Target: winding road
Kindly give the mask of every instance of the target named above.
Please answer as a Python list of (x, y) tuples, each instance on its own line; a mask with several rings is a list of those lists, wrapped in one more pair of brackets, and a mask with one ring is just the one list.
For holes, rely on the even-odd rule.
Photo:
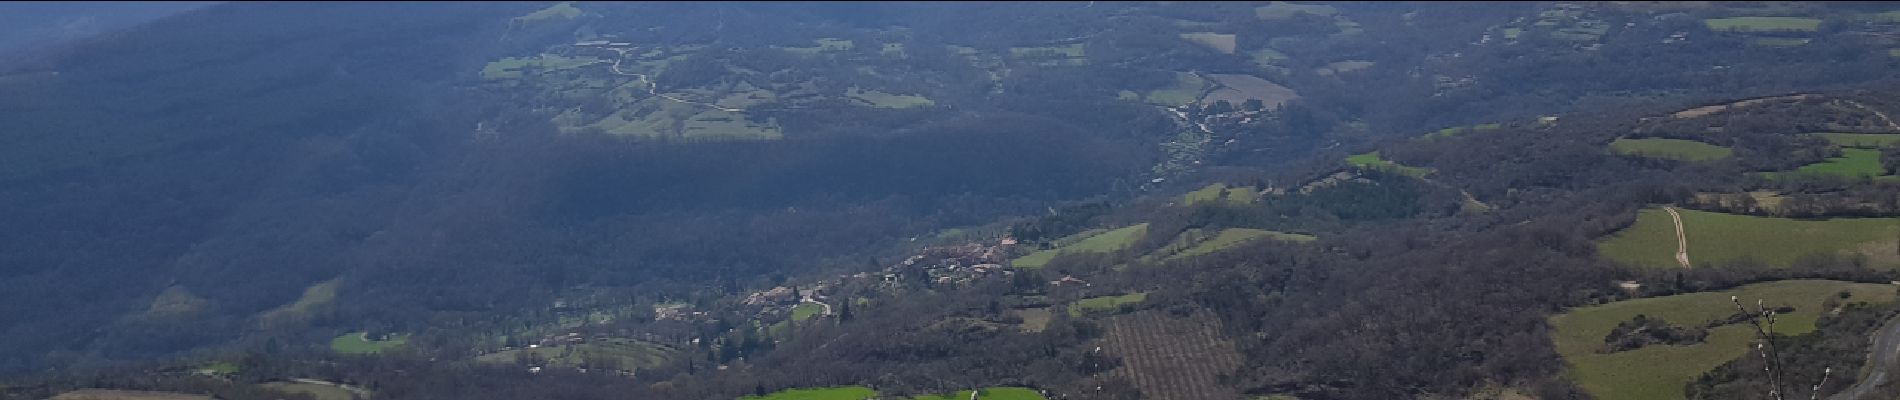
[(1868, 374), (1852, 386), (1829, 397), (1828, 400), (1860, 400), (1866, 398), (1869, 392), (1891, 380), (1890, 371), (1900, 364), (1900, 316), (1889, 320), (1875, 332), (1868, 357), (1870, 368)]
[(644, 74), (624, 72), (620, 70), (620, 64), (625, 58), (626, 49), (611, 49), (620, 55), (611, 66), (612, 72), (621, 75), (634, 76), (647, 85), (649, 94), (684, 104), (703, 106), (729, 112), (743, 112), (743, 109), (731, 108), (719, 106), (715, 104), (681, 99), (670, 95), (657, 92), (657, 85)]
[(1678, 240), (1678, 251), (1675, 257), (1682, 268), (1690, 268), (1691, 264), (1689, 260), (1687, 250), (1686, 235), (1683, 226), (1680, 214), (1672, 207), (1664, 207), (1664, 209), (1672, 218)]
[(1858, 101), (1850, 100), (1844, 100), (1846, 103), (1862, 110), (1871, 112), (1881, 119), (1891, 130), (1900, 131), (1900, 124), (1896, 124), (1886, 113), (1868, 107)]

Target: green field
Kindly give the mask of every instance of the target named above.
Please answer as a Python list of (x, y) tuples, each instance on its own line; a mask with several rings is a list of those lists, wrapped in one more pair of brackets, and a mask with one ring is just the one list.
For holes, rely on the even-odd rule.
[(337, 386), (320, 384), (296, 382), (273, 382), (259, 385), (266, 388), (283, 392), (297, 394), (307, 394), (319, 400), (351, 400), (355, 398), (350, 391)]
[(1015, 57), (1035, 57), (1048, 56), (1072, 58), (1085, 57), (1084, 44), (1078, 44), (1058, 46), (1026, 47), (1014, 47), (1010, 48), (1011, 55)]
[(1721, 292), (1709, 292), (1631, 300), (1575, 309), (1551, 318), (1555, 348), (1566, 361), (1568, 376), (1598, 399), (1683, 399), (1683, 386), (1703, 373), (1747, 353), (1754, 331), (1745, 325), (1729, 325), (1711, 330), (1705, 343), (1684, 346), (1656, 345), (1615, 353), (1598, 353), (1608, 332), (1618, 324), (1639, 314), (1661, 318), (1674, 325), (1691, 326), (1725, 318), (1736, 313), (1729, 296), (1737, 296), (1748, 305), (1759, 299), (1769, 306), (1788, 305), (1795, 307), (1795, 312), (1777, 316), (1776, 333), (1792, 335), (1813, 331), (1823, 299), (1845, 290), (1853, 293), (1849, 301), (1888, 302), (1894, 299), (1894, 286), (1815, 280), (1800, 280), (1755, 284)]
[(406, 343), (409, 335), (392, 335), (389, 340), (376, 341), (367, 339), (364, 332), (351, 332), (334, 338), (330, 344), (330, 348), (337, 353), (348, 354), (372, 354), (400, 347)]
[[(1046, 400), (1043, 396), (1034, 389), (1019, 387), (990, 387), (978, 390), (975, 399), (980, 400)], [(913, 400), (968, 400), (972, 398), (972, 390), (962, 390), (949, 395), (926, 395), (914, 397)]]
[(1151, 91), (1142, 99), (1149, 103), (1172, 107), (1179, 106), (1195, 102), (1207, 89), (1208, 81), (1193, 74), (1177, 72), (1175, 84), (1171, 87)]
[(1183, 258), (1207, 254), (1226, 249), (1250, 241), (1268, 238), (1293, 242), (1309, 242), (1317, 239), (1313, 235), (1296, 234), (1245, 228), (1233, 228), (1222, 230), (1212, 238), (1208, 239), (1168, 257), (1170, 259)]
[(582, 10), (574, 7), (571, 2), (562, 2), (526, 15), (513, 18), (514, 21), (532, 22), (556, 18), (567, 19), (571, 19), (582, 15)]
[(1840, 147), (1867, 149), (1877, 149), (1883, 147), (1887, 147), (1900, 142), (1900, 134), (1871, 134), (1849, 133), (1813, 133)]
[(1143, 223), (1091, 235), (1073, 244), (1040, 251), (1013, 260), (1012, 265), (1017, 268), (1040, 268), (1057, 255), (1063, 253), (1108, 252), (1118, 251), (1132, 244), (1146, 233), (1148, 223)]
[(1863, 176), (1868, 176), (1872, 177), (1885, 175), (1884, 171), (1879, 162), (1879, 150), (1852, 148), (1844, 148), (1841, 157), (1829, 158), (1822, 162), (1803, 166), (1795, 170), (1795, 174), (1826, 174), (1852, 177)]
[(1079, 317), (1086, 313), (1117, 310), (1123, 304), (1135, 304), (1146, 300), (1147, 292), (1137, 292), (1129, 294), (1116, 296), (1105, 296), (1086, 298), (1077, 301), (1068, 308), (1069, 315), (1073, 317)]
[(206, 364), (200, 367), (199, 372), (223, 374), (231, 374), (239, 372), (242, 368), (237, 364), (224, 361), (219, 361)]
[(1293, 242), (1309, 242), (1317, 239), (1313, 235), (1297, 234), (1246, 228), (1231, 228), (1221, 230), (1210, 238), (1203, 229), (1190, 229), (1177, 236), (1172, 242), (1148, 256), (1142, 258), (1146, 261), (1153, 261), (1160, 256), (1164, 260), (1171, 260), (1207, 254), (1230, 248), (1250, 241), (1269, 238)]
[(1690, 140), (1658, 138), (1632, 139), (1620, 138), (1610, 143), (1610, 149), (1619, 154), (1690, 161), (1700, 161), (1722, 159), (1732, 156), (1732, 150), (1728, 148)]
[(761, 396), (748, 396), (740, 397), (740, 400), (862, 400), (876, 397), (878, 393), (868, 387), (858, 386), (841, 386), (841, 387), (794, 389), (789, 389)]
[(1364, 153), (1350, 156), (1344, 160), (1349, 165), (1354, 167), (1400, 173), (1404, 175), (1421, 178), (1435, 171), (1431, 168), (1405, 166), (1383, 159), (1377, 150), (1372, 152)]
[[(1900, 218), (1838, 218), (1823, 220), (1803, 220), (1730, 214), (1678, 209), (1682, 217), (1691, 262), (1697, 265), (1750, 258), (1776, 268), (1787, 267), (1800, 256), (1818, 253), (1858, 253), (1867, 255), (1876, 264), (1896, 264), (1893, 246), (1900, 229)], [(1599, 253), (1609, 259), (1636, 266), (1656, 268), (1681, 268), (1675, 259), (1678, 243), (1671, 217), (1660, 208), (1640, 210), (1634, 225), (1598, 241)]]
[(790, 318), (796, 321), (801, 321), (806, 320), (821, 314), (823, 310), (823, 306), (813, 303), (800, 303), (793, 307)]
[(861, 101), (873, 107), (882, 108), (905, 108), (935, 105), (934, 101), (921, 96), (909, 95), (898, 95), (872, 90), (864, 90), (855, 87), (848, 89), (846, 96)]
[(1272, 49), (1260, 49), (1249, 53), (1254, 63), (1261, 66), (1267, 66), (1279, 64), (1277, 63), (1291, 58), (1286, 55), (1276, 50)]
[(1799, 31), (1812, 32), (1817, 30), (1822, 20), (1813, 18), (1793, 17), (1732, 17), (1726, 18), (1705, 19), (1705, 23), (1709, 29), (1719, 31), (1742, 32), (1784, 31)]
[(1251, 188), (1243, 187), (1237, 187), (1229, 188), (1225, 183), (1215, 183), (1188, 193), (1182, 197), (1181, 204), (1186, 205), (1219, 200), (1224, 201), (1229, 204), (1235, 204), (1240, 205), (1249, 204), (1255, 201), (1254, 192)]
[(1236, 51), (1237, 45), (1237, 35), (1233, 34), (1226, 34), (1210, 32), (1195, 32), (1193, 33), (1183, 33), (1178, 35), (1183, 39), (1204, 45), (1224, 54), (1232, 54)]
[(1256, 7), (1255, 12), (1257, 18), (1267, 20), (1276, 20), (1289, 18), (1299, 13), (1304, 13), (1325, 16), (1330, 16), (1337, 13), (1337, 9), (1328, 5), (1314, 5), (1296, 4), (1279, 1), (1273, 1), (1267, 6)]

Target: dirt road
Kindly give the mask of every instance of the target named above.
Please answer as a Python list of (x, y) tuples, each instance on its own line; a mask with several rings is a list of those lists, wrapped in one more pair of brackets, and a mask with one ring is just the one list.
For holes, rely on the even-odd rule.
[(1682, 268), (1690, 268), (1691, 264), (1689, 260), (1687, 250), (1686, 235), (1683, 226), (1680, 214), (1672, 207), (1664, 207), (1664, 210), (1671, 215), (1678, 240), (1678, 251), (1676, 254), (1676, 259)]

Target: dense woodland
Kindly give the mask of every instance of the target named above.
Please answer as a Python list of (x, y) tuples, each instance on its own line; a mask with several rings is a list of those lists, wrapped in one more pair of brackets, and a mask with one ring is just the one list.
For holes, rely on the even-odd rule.
[[(1466, 395), (1481, 387), (1507, 387), (1544, 399), (1588, 397), (1563, 377), (1546, 320), (1563, 309), (1635, 297), (1715, 290), (1768, 280), (1813, 277), (1886, 283), (1900, 276), (1849, 257), (1813, 257), (1787, 269), (1721, 265), (1665, 274), (1598, 258), (1593, 240), (1634, 223), (1636, 209), (1661, 202), (1730, 213), (1799, 217), (1900, 215), (1900, 184), (1841, 178), (1764, 179), (1748, 173), (1786, 170), (1840, 154), (1839, 148), (1796, 132), (1877, 130), (1869, 110), (1900, 113), (1891, 80), (1895, 62), (1829, 25), (1814, 45), (1763, 51), (1703, 27), (1696, 15), (1604, 10), (1611, 29), (1593, 51), (1529, 37), (1512, 46), (1472, 45), (1487, 28), (1538, 12), (1537, 4), (1337, 4), (1364, 29), (1348, 36), (1330, 17), (1304, 13), (1274, 23), (1253, 18), (1254, 3), (1178, 4), (1053, 2), (954, 4), (583, 3), (592, 12), (558, 24), (523, 25), (510, 20), (548, 5), (226, 4), (48, 52), (0, 71), (0, 149), (0, 282), (0, 397), (41, 398), (81, 386), (176, 391), (239, 399), (295, 398), (251, 385), (301, 376), (367, 387), (380, 399), (731, 398), (795, 387), (866, 384), (892, 396), (1011, 384), (1047, 390), (1055, 398), (1146, 398), (1133, 383), (1112, 373), (1123, 361), (1090, 349), (1106, 334), (1103, 319), (1063, 308), (1079, 299), (1144, 291), (1149, 297), (1129, 311), (1211, 316), (1241, 355), (1241, 367), (1219, 380), (1250, 395), (1294, 394), (1304, 398), (1373, 399)], [(680, 141), (562, 133), (537, 106), (608, 107), (478, 83), (483, 62), (568, 42), (576, 29), (623, 32), (622, 40), (707, 47), (652, 78), (661, 87), (811, 78), (825, 94), (859, 86), (930, 95), (936, 106), (906, 109), (767, 104), (746, 118), (778, 121), (786, 132), (780, 141)], [(890, 267), (959, 227), (1043, 246), (1080, 231), (1149, 223), (1135, 244), (1113, 252), (1056, 255), (1044, 268), (953, 285), (897, 269), (892, 283), (834, 285), (827, 296), (846, 300), (837, 315), (796, 322), (738, 304), (748, 292)], [(1163, 89), (1181, 72), (1253, 74), (1297, 90), (1301, 99), (1261, 111), (1264, 118), (1216, 123), (1199, 141), (1216, 144), (1189, 174), (1149, 179), (1187, 128), (1158, 106), (1117, 99), (1117, 91)], [(604, 338), (640, 335), (676, 345), (671, 357), (626, 376), (468, 361), (496, 345), (585, 309), (630, 306), (633, 316), (571, 329)], [(1816, 334), (1783, 339), (1801, 366), (1851, 364), (1888, 309), (1854, 309), (1822, 320)], [(1144, 259), (1190, 229), (1249, 228), (1317, 235), (1311, 244), (1261, 240), (1194, 258)], [(1604, 146), (1620, 137), (1684, 138), (1734, 148), (1733, 159), (1696, 164), (1609, 153)], [(1010, 58), (997, 80), (944, 45), (999, 52), (1054, 43), (1082, 43), (1088, 64), (1043, 66)], [(1238, 33), (1240, 49), (1278, 48), (1293, 60), (1275, 69), (1178, 39), (1178, 20)], [(795, 58), (764, 49), (825, 37), (872, 41), (902, 41), (907, 58), (880, 58), (870, 46), (825, 57)], [(1686, 388), (1696, 398), (1744, 398), (1762, 393), (1746, 357)], [(351, 331), (414, 333), (407, 347), (373, 356), (333, 355), (324, 344)], [(1285, 192), (1255, 202), (1175, 204), (1179, 194), (1210, 182)], [(1693, 118), (1666, 118), (1690, 106), (1798, 92), (1819, 95)], [(1341, 165), (1345, 155), (1373, 150), (1428, 175)], [(1784, 208), (1702, 199), (1697, 193), (1783, 192)], [(1016, 309), (1053, 307), (1041, 332), (996, 328), (1023, 322)], [(706, 316), (670, 321), (647, 312), (660, 303), (686, 303)], [(334, 302), (295, 307), (307, 287), (335, 281)], [(233, 361), (243, 372), (208, 377), (191, 371), (205, 359)], [(1314, 70), (1340, 60), (1374, 61), (1363, 70), (1323, 75)], [(1685, 29), (1707, 39), (1664, 48), (1654, 38)], [(1482, 122), (1499, 128), (1421, 139), (1423, 133)], [(1197, 117), (1254, 106), (1228, 104), (1187, 109)], [(1473, 77), (1467, 86), (1439, 87), (1434, 76)], [(1628, 293), (1617, 280), (1662, 281)], [(609, 360), (587, 360), (594, 370), (621, 370)], [(1352, 178), (1300, 190), (1342, 172)], [(783, 331), (750, 328), (784, 320)], [(1067, 276), (1089, 285), (1050, 285)]]

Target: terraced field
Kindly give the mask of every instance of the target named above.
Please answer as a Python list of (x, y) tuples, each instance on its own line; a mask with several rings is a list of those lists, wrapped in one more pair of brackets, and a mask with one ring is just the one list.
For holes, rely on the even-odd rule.
[(1758, 298), (1770, 306), (1793, 305), (1794, 311), (1777, 317), (1776, 332), (1789, 335), (1811, 332), (1821, 312), (1821, 301), (1842, 291), (1851, 293), (1850, 301), (1881, 303), (1894, 301), (1894, 286), (1819, 280), (1794, 280), (1749, 285), (1730, 290), (1631, 300), (1575, 309), (1551, 318), (1555, 348), (1567, 363), (1566, 375), (1599, 399), (1670, 400), (1683, 398), (1683, 385), (1703, 373), (1747, 354), (1754, 330), (1746, 325), (1727, 325), (1712, 329), (1705, 342), (1691, 345), (1652, 345), (1632, 350), (1610, 353), (1599, 352), (1609, 331), (1618, 324), (1640, 315), (1662, 319), (1676, 326), (1695, 326), (1728, 317), (1736, 312), (1729, 296), (1736, 296), (1750, 304)]
[(1239, 368), (1241, 358), (1233, 344), (1219, 335), (1219, 321), (1203, 312), (1186, 318), (1173, 317), (1162, 311), (1144, 311), (1107, 318), (1102, 325), (1108, 330), (1100, 342), (1103, 351), (1122, 359), (1123, 365), (1108, 373), (1126, 378), (1142, 391), (1144, 399), (1167, 400), (1224, 400), (1242, 398), (1238, 392), (1219, 383), (1216, 377)]

